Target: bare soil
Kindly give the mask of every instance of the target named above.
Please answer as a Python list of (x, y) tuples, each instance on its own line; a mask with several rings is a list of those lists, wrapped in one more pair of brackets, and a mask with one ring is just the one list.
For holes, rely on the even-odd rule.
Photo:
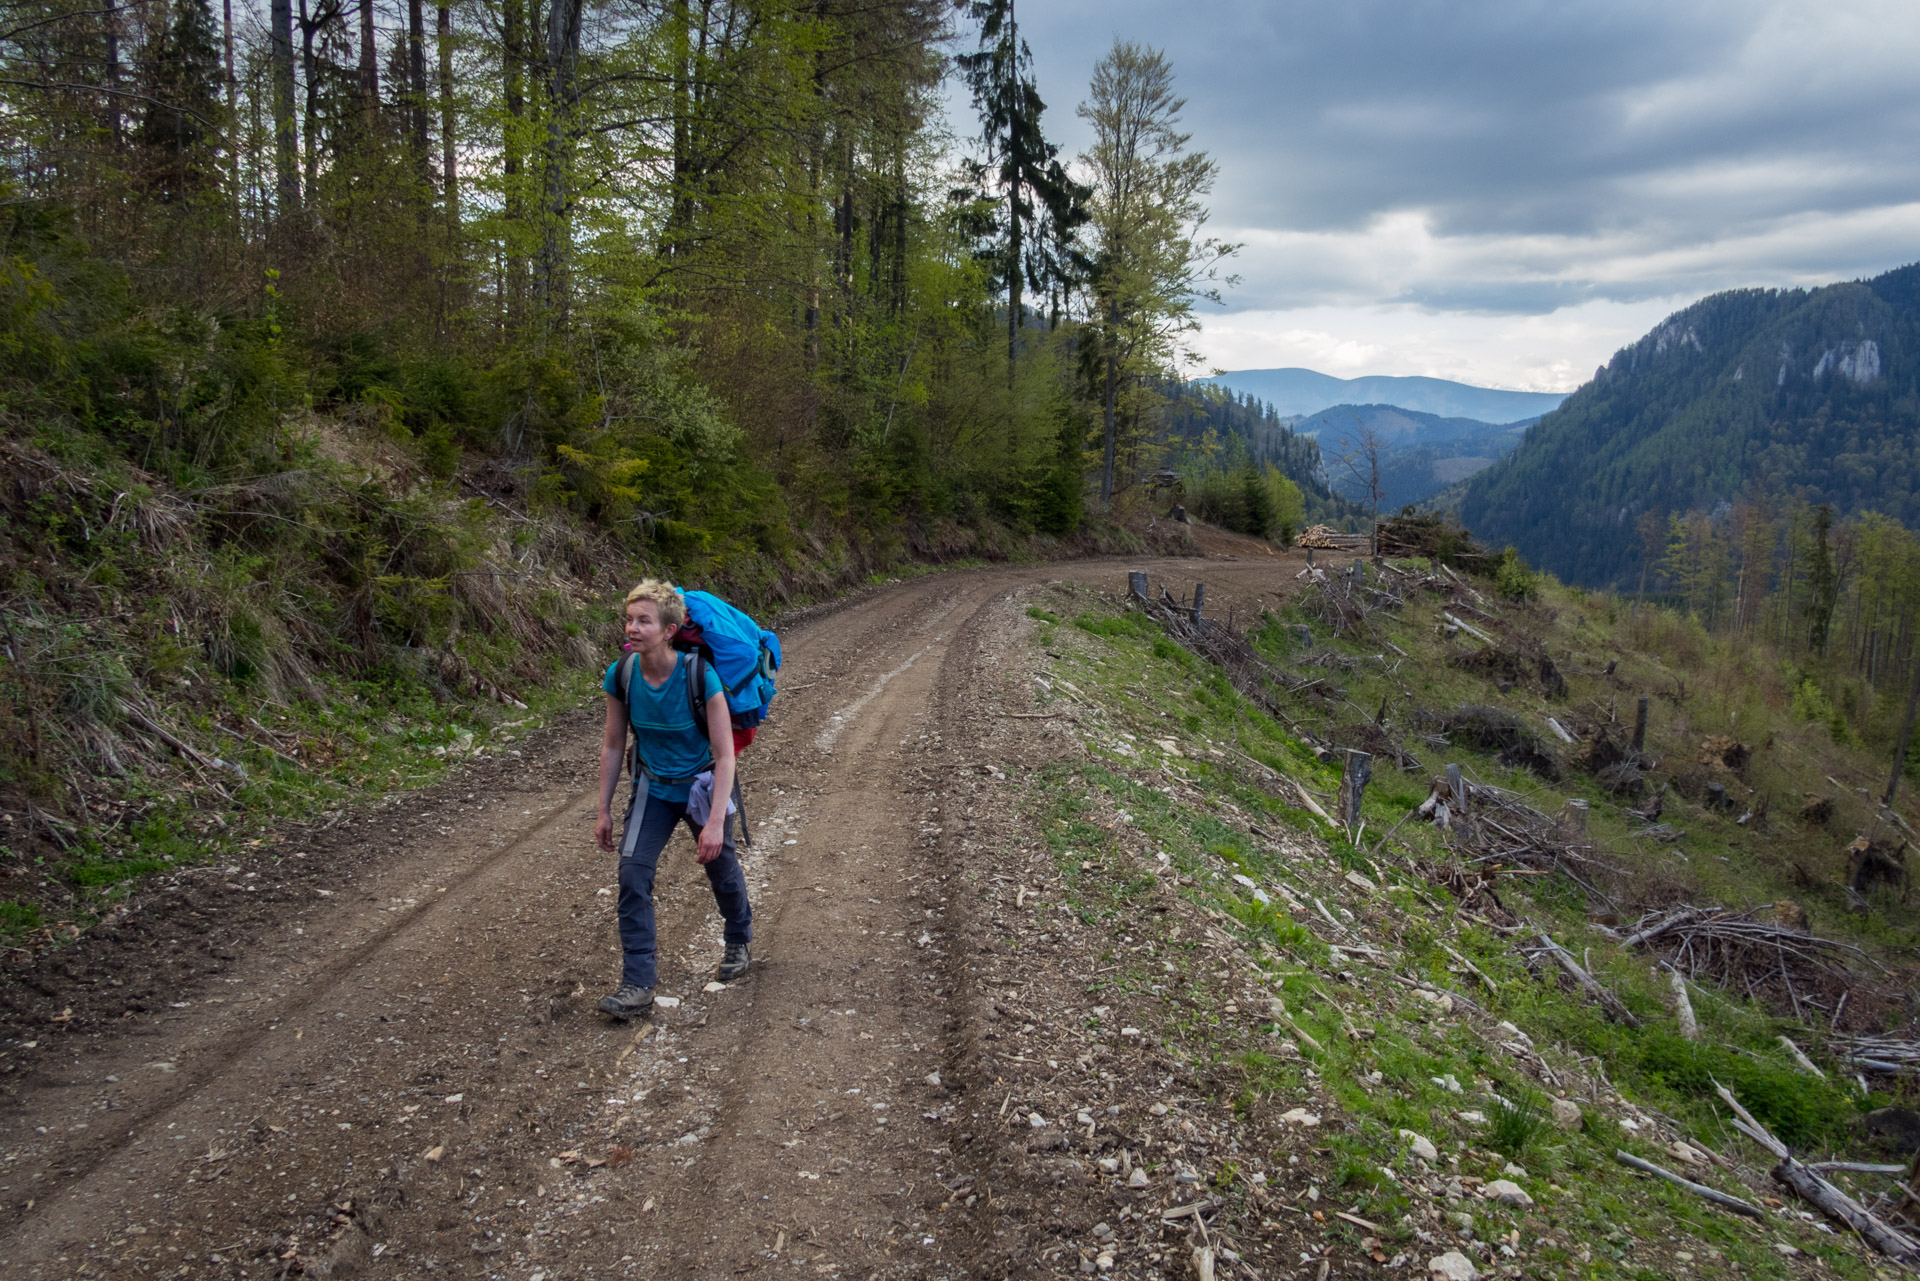
[[(681, 1000), (638, 1027), (604, 1021), (594, 1005), (619, 974), (611, 861), (592, 842), (599, 711), (591, 707), (434, 787), (285, 834), (241, 862), (183, 872), (80, 940), (0, 978), (0, 1270), (10, 1277), (364, 1275), (728, 1277), (745, 1273), (928, 1278), (1078, 1273), (1083, 1255), (1046, 1246), (1083, 1235), (1112, 1199), (1056, 1131), (1041, 1148), (1005, 1124), (1012, 1072), (1041, 1062), (992, 1044), (1023, 1005), (1066, 1008), (1085, 989), (1091, 940), (1008, 953), (1021, 922), (998, 914), (1008, 879), (1043, 876), (1013, 815), (1023, 770), (1077, 749), (1057, 723), (1026, 716), (1024, 593), (1054, 577), (1120, 592), (1134, 563), (936, 574), (790, 625), (779, 713), (743, 760), (754, 845), (744, 855), (756, 912), (753, 972), (727, 989), (705, 990), (720, 952), (719, 920), (687, 839), (675, 838), (659, 878), (663, 995)], [(1290, 592), (1304, 556), (1235, 550), (1218, 559), (1151, 562), (1155, 591), (1208, 581), (1209, 612), (1252, 611)], [(1042, 1074), (1052, 1083), (1077, 1068), (1109, 1129), (1144, 1121), (1157, 1065), (1114, 1071), (1093, 1054)], [(1117, 1275), (1184, 1275), (1184, 1257), (1125, 1255)]]

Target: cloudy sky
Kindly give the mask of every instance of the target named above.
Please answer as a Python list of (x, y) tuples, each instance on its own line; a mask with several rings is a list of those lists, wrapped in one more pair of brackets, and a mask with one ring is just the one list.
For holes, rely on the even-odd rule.
[[(1185, 123), (1223, 168), (1213, 201), (1215, 233), (1245, 244), (1235, 269), (1244, 278), (1223, 309), (1208, 309), (1202, 353), (1221, 369), (1300, 365), (1335, 374), (1425, 374), (1514, 389), (1569, 390), (1669, 312), (1717, 289), (1812, 284), (1869, 275), (1920, 257), (1920, 6), (1908, 0), (1020, 0), (1018, 13), (1049, 108), (1048, 129), (1070, 155), (1086, 142), (1074, 113), (1095, 62), (1117, 36), (1162, 48), (1189, 99)], [(955, 129), (972, 132), (970, 116), (956, 103)]]

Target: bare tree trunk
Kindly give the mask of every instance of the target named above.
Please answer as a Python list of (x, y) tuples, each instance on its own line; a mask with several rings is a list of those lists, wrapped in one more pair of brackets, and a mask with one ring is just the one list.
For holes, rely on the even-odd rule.
[(450, 0), (438, 0), (437, 16), (441, 146), (442, 154), (442, 186), (445, 214), (450, 233), (456, 237), (460, 227), (460, 213), (456, 156), (456, 127), (453, 76), (453, 30)]
[(428, 96), (426, 72), (423, 0), (407, 0), (408, 23), (409, 120), (419, 169), (424, 173), (428, 167), (429, 146), (428, 135)]
[(504, 305), (508, 330), (517, 331), (523, 322), (526, 287), (525, 262), (515, 238), (524, 219), (525, 207), (522, 183), (524, 137), (521, 128), (525, 112), (524, 82), (527, 0), (504, 0), (503, 31), (503, 66), (504, 94), (507, 113), (503, 145), (504, 199), (505, 219), (503, 253), (504, 261)]
[(1920, 710), (1920, 664), (1916, 664), (1915, 673), (1896, 751), (1894, 755), (1890, 779), (1883, 798), (1883, 805), (1891, 806), (1903, 773), (1917, 710)]
[[(1022, 227), (1018, 201), (1019, 185), (1017, 181), (1011, 185), (1008, 193), (1009, 239), (1008, 293), (1009, 305), (1007, 338), (1008, 386), (1010, 390), (1015, 386), (1017, 368), (1018, 336), (1022, 321), (1023, 303), (1022, 250)], [(1010, 133), (1009, 142), (1011, 146), (1014, 135)]]
[(688, 0), (674, 0), (671, 11), (674, 28), (672, 36), (674, 53), (672, 78), (673, 148), (672, 164), (673, 188), (669, 208), (669, 227), (664, 239), (668, 256), (676, 260), (684, 256), (693, 210), (691, 187), (693, 126), (692, 113), (691, 21)]
[(1110, 303), (1108, 311), (1109, 332), (1103, 393), (1103, 464), (1101, 488), (1101, 499), (1103, 510), (1111, 507), (1115, 484), (1116, 420), (1117, 390), (1117, 354), (1112, 344), (1117, 340), (1111, 330), (1118, 329), (1118, 306)]
[[(237, 121), (237, 81), (235, 66), (232, 0), (223, 0), (223, 59), (225, 95), (228, 111), (227, 128), (233, 129)], [(230, 142), (228, 148), (230, 156), (237, 156), (237, 149)]]
[(546, 332), (558, 334), (566, 325), (566, 272), (570, 255), (570, 180), (568, 152), (582, 16), (582, 0), (550, 0), (546, 40), (548, 117), (543, 179), (545, 204), (537, 286)]
[[(119, 46), (119, 13), (114, 0), (107, 0), (104, 13), (106, 68), (105, 77), (107, 91), (106, 102), (110, 138), (117, 148), (123, 141), (123, 119), (118, 90), (121, 72)], [(229, 15), (229, 65), (231, 65), (231, 40)]]
[(298, 139), (296, 129), (291, 0), (270, 0), (271, 50), (278, 212), (283, 219), (300, 207), (300, 185)]
[(369, 133), (377, 116), (379, 95), (377, 42), (375, 30), (373, 0), (359, 0), (358, 12), (359, 26), (359, 85), (365, 122)]
[(307, 0), (300, 0), (298, 25), (301, 39), (300, 64), (305, 84), (301, 139), (305, 177), (308, 190), (312, 191), (317, 175), (316, 119), (318, 115), (320, 87), (314, 48), (314, 38), (317, 30), (326, 17), (324, 2), (318, 18), (309, 14)]

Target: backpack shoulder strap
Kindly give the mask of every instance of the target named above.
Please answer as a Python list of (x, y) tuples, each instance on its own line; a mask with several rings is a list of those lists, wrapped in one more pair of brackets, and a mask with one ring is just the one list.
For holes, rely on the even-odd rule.
[(709, 737), (706, 715), (705, 701), (703, 697), (707, 667), (705, 656), (697, 648), (686, 653), (686, 684), (689, 708), (694, 724), (703, 737)]
[(638, 652), (629, 652), (620, 660), (616, 673), (616, 684), (620, 700), (629, 709), (629, 722), (631, 718), (631, 685), (634, 668), (638, 661)]

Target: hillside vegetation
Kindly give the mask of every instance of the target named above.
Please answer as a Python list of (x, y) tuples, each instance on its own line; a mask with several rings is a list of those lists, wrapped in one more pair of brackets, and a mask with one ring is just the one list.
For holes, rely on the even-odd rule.
[[(235, 18), (201, 0), (173, 0), (134, 11), (57, 2), (1, 34), (0, 217), (0, 804), (1, 932), (45, 945), (106, 909), (127, 884), (170, 860), (205, 857), (280, 814), (418, 781), (461, 753), (505, 747), (500, 728), (573, 693), (608, 651), (603, 612), (618, 585), (652, 572), (714, 588), (761, 612), (816, 599), (898, 566), (1143, 546), (1147, 486), (1169, 449), (1163, 396), (1225, 247), (1203, 234), (1215, 165), (1180, 134), (1173, 68), (1154, 51), (1117, 43), (1085, 89), (1091, 186), (1066, 178), (1010, 3), (720, 7), (445, 5), (397, 34), (338, 4), (295, 16), (289, 0)], [(941, 112), (946, 75), (957, 70), (979, 116), (956, 146)], [(1261, 471), (1261, 525), (1279, 519), (1285, 476)], [(1139, 129), (1180, 139), (1149, 158), (1112, 144)], [(1119, 211), (1115, 191), (1156, 193)]]
[[(1857, 1038), (1885, 1034), (1914, 1046), (1913, 961), (1920, 928), (1904, 879), (1861, 878), (1855, 837), (1904, 857), (1915, 805), (1884, 811), (1865, 794), (1879, 763), (1799, 710), (1771, 654), (1721, 647), (1683, 616), (1529, 578), (1517, 571), (1464, 582), (1427, 561), (1402, 561), (1382, 570), (1328, 572), (1240, 635), (1219, 624), (1057, 585), (1034, 599), (1041, 703), (1076, 719), (1090, 759), (1063, 763), (1034, 789), (1033, 816), (1047, 834), (1074, 913), (1113, 928), (1095, 992), (1192, 1075), (1201, 1097), (1173, 1111), (1153, 1158), (1192, 1175), (1226, 1203), (1215, 1234), (1304, 1233), (1328, 1256), (1351, 1251), (1405, 1266), (1455, 1250), (1484, 1271), (1545, 1277), (1628, 1276), (1887, 1276), (1886, 1261), (1849, 1233), (1830, 1235), (1768, 1173), (1778, 1160), (1732, 1128), (1721, 1085), (1804, 1159), (1888, 1160), (1885, 1107), (1913, 1101), (1913, 1080), (1858, 1062)], [(1618, 1152), (1746, 1201), (1747, 1218), (1625, 1169)], [(1346, 751), (1369, 752), (1373, 773), (1352, 823), (1337, 818)], [(1892, 1220), (1886, 1175), (1829, 1175)], [(1143, 909), (1167, 890), (1197, 906), (1211, 922), (1200, 930)], [(1630, 749), (1638, 694), (1652, 699), (1643, 751)], [(1751, 946), (1710, 941), (1720, 922), (1750, 928)], [(1446, 809), (1449, 764), (1463, 771), (1467, 803)], [(1697, 1032), (1681, 1023), (1674, 989), (1684, 989)], [(1584, 990), (1546, 943), (1594, 980)], [(1245, 603), (1211, 591), (1208, 611)], [(1663, 920), (1686, 927), (1631, 938)]]
[(1562, 579), (1591, 586), (1632, 584), (1643, 563), (1636, 522), (1648, 512), (1660, 521), (1694, 511), (1713, 516), (1734, 504), (1827, 505), (1840, 518), (1876, 512), (1912, 527), (1920, 520), (1920, 266), (1909, 266), (1869, 280), (1809, 290), (1742, 290), (1713, 295), (1673, 315), (1639, 341), (1619, 351), (1590, 381), (1532, 428), (1511, 458), (1471, 479), (1457, 505), (1462, 520), (1496, 545), (1510, 543)]

